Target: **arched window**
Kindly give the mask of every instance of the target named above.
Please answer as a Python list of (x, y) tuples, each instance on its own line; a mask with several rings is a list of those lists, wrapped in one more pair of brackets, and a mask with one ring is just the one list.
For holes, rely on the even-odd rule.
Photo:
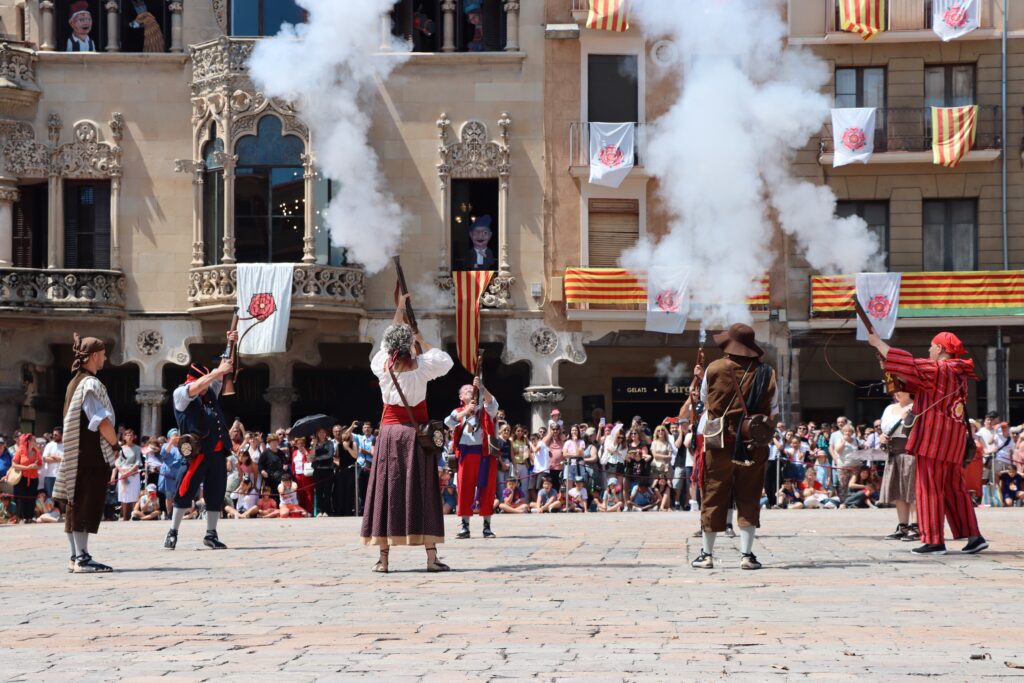
[(277, 34), (284, 23), (295, 24), (306, 22), (307, 14), (294, 0), (231, 0), (230, 11), (230, 35), (235, 36), (271, 36)]
[(305, 224), (305, 183), (302, 159), (304, 144), (299, 137), (282, 135), (282, 122), (275, 116), (269, 115), (260, 119), (256, 135), (243, 137), (236, 145), (238, 160), (235, 177), (235, 254), (237, 262), (298, 262), (302, 259)]
[(223, 141), (217, 137), (217, 129), (215, 123), (211, 128), (210, 139), (204, 146), (202, 152), (204, 163), (203, 206), (203, 240), (205, 261), (205, 265), (216, 265), (220, 263), (223, 252), (224, 220), (224, 185), (223, 166), (217, 153), (225, 151)]

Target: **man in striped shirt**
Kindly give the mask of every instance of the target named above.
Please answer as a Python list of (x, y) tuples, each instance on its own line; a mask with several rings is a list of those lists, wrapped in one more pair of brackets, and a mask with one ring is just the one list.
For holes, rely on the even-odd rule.
[(916, 359), (906, 351), (891, 347), (873, 332), (869, 332), (868, 341), (884, 358), (884, 369), (898, 376), (914, 396), (915, 411), (919, 411), (907, 444), (907, 452), (917, 456), (916, 498), (918, 518), (923, 545), (913, 549), (914, 554), (945, 554), (944, 521), (948, 520), (954, 539), (969, 539), (962, 552), (972, 554), (984, 550), (989, 546), (980, 533), (975, 513), (963, 474), (963, 462), (967, 435), (966, 408), (968, 381), (976, 378), (973, 360), (961, 358), (965, 350), (960, 340), (951, 332), (942, 332), (935, 336), (930, 346), (928, 359)]

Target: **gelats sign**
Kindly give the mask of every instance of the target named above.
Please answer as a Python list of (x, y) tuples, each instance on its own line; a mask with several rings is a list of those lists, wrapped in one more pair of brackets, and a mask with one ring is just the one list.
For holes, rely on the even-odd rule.
[(662, 401), (678, 403), (686, 400), (689, 382), (682, 384), (671, 384), (657, 378), (612, 378), (613, 398), (614, 402), (657, 402)]

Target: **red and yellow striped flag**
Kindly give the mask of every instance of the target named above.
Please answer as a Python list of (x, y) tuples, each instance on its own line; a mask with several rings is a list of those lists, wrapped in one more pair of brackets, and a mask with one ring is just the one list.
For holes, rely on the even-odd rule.
[(976, 137), (978, 105), (959, 107), (932, 107), (933, 163), (954, 168), (972, 148)]
[(629, 29), (628, 8), (628, 0), (590, 0), (590, 7), (586, 27), (592, 29), (620, 32), (624, 32)]
[(858, 33), (866, 40), (885, 30), (886, 22), (886, 13), (885, 0), (838, 0), (840, 4), (840, 28), (844, 31)]
[(480, 300), (495, 273), (491, 271), (454, 271), (453, 276), (456, 301), (456, 331), (457, 351), (461, 364), (471, 374), (476, 374), (480, 332)]

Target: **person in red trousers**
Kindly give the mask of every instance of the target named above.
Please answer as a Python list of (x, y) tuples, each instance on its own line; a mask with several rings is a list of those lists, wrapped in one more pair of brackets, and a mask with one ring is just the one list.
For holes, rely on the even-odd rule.
[[(460, 406), (446, 418), (445, 423), (453, 432), (453, 449), (457, 456), (458, 467), (457, 480), (457, 513), (462, 519), (461, 529), (455, 538), (461, 539), (470, 538), (469, 521), (475, 510), (483, 519), (483, 537), (494, 538), (491, 523), (496, 493), (498, 460), (489, 451), (489, 441), (496, 436), (494, 418), (498, 410), (498, 403), (491, 393), (481, 385), (480, 378), (476, 377), (472, 385), (463, 386), (459, 392)], [(478, 406), (476, 398), (477, 390), (482, 404)]]
[(930, 346), (928, 359), (916, 359), (906, 351), (891, 347), (871, 331), (867, 341), (884, 357), (884, 369), (903, 381), (908, 391), (914, 394), (914, 405), (917, 416), (909, 437), (906, 450), (917, 457), (917, 475), (915, 488), (917, 514), (923, 545), (912, 549), (913, 554), (945, 554), (944, 521), (948, 522), (954, 538), (968, 540), (963, 552), (972, 555), (988, 548), (988, 544), (980, 533), (976, 516), (964, 476), (964, 457), (967, 434), (966, 411), (968, 381), (976, 379), (973, 360), (962, 358), (966, 350), (960, 340), (951, 332), (942, 332), (935, 336)]

